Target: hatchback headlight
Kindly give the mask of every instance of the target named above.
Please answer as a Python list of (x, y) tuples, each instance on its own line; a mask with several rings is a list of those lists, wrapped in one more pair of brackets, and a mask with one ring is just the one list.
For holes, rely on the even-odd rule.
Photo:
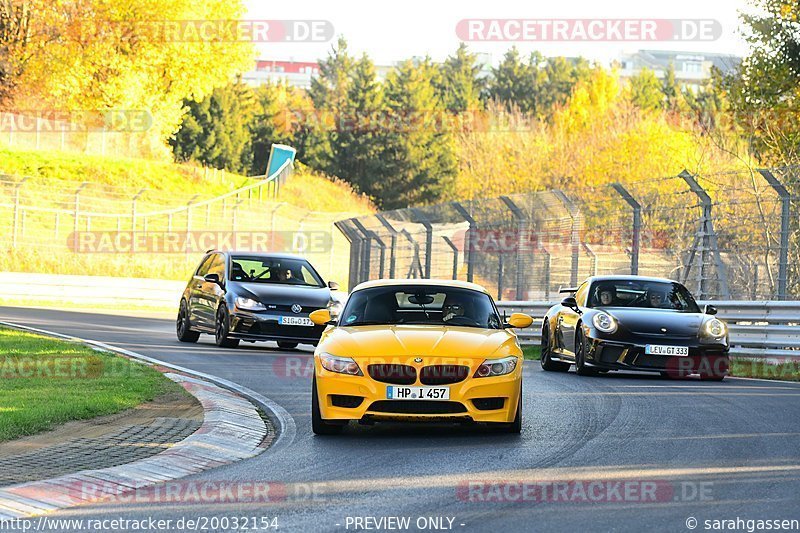
[(600, 331), (604, 333), (614, 333), (617, 329), (617, 322), (612, 316), (608, 314), (603, 312), (599, 312), (593, 316), (592, 321), (595, 327)]
[(720, 338), (724, 336), (727, 332), (727, 328), (726, 324), (722, 321), (716, 318), (712, 318), (704, 323), (701, 332), (706, 336), (716, 338)]
[(338, 318), (341, 313), (343, 306), (342, 302), (336, 300), (332, 300), (328, 303), (327, 307), (332, 319), (335, 320)]
[(244, 297), (237, 297), (235, 301), (236, 307), (243, 310), (254, 311), (261, 311), (266, 310), (265, 306), (261, 303), (256, 300)]
[(499, 359), (487, 359), (479, 366), (474, 376), (475, 378), (487, 377), (491, 377), (509, 374), (515, 370), (517, 365), (517, 357), (512, 356)]
[(331, 372), (357, 376), (361, 376), (363, 375), (357, 363), (351, 358), (335, 356), (325, 352), (319, 354), (320, 361), (323, 368)]

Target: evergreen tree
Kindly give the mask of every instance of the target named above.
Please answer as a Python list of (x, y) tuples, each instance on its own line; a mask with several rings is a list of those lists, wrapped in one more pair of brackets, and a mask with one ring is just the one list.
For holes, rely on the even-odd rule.
[(476, 110), (482, 107), (480, 98), (485, 86), (485, 81), (479, 77), (480, 67), (476, 61), (476, 55), (469, 53), (465, 43), (461, 43), (455, 53), (447, 58), (442, 66), (442, 74), (436, 85), (437, 91), (447, 110), (452, 113), (460, 113), (470, 110)]
[(664, 98), (664, 104), (667, 110), (673, 111), (679, 109), (679, 98), (680, 90), (676, 78), (674, 65), (671, 61), (665, 74), (662, 86), (662, 91)]
[(404, 62), (388, 76), (385, 92), (387, 107), (396, 125), (387, 137), (384, 158), (386, 166), (386, 179), (375, 185), (377, 198), (382, 208), (390, 209), (423, 203), (434, 203), (442, 198), (452, 185), (457, 170), (452, 133), (438, 120), (444, 107), (438, 97), (432, 83), (435, 77), (436, 69), (427, 58), (417, 64), (409, 60)]
[(637, 74), (630, 78), (631, 98), (632, 103), (641, 109), (648, 110), (656, 110), (662, 107), (665, 96), (662, 90), (662, 85), (652, 70), (645, 68)]
[(536, 95), (534, 83), (538, 69), (535, 63), (539, 56), (533, 55), (528, 63), (523, 62), (516, 47), (512, 47), (504, 56), (503, 60), (497, 67), (492, 69), (492, 76), (487, 93), (490, 98), (509, 108), (515, 107), (524, 113), (536, 113)]

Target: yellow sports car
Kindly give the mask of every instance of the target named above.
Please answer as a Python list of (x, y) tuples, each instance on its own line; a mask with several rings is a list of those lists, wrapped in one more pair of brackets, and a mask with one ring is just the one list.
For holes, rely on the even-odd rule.
[(533, 319), (527, 315), (515, 312), (504, 324), (490, 295), (481, 286), (466, 282), (433, 280), (380, 280), (360, 284), (351, 293), (337, 320), (333, 320), (327, 308), (309, 314), (315, 324), (328, 324), (315, 351), (315, 373), (312, 386), (312, 428), (315, 434), (332, 434), (341, 431), (352, 419), (368, 424), (380, 421), (489, 422), (508, 432), (519, 433), (521, 429), (522, 352), (513, 328), (529, 327)]

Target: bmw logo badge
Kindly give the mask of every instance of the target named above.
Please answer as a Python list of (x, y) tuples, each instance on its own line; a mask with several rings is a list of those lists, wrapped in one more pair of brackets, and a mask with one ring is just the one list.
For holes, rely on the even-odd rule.
[(418, 357), (414, 359), (414, 362), (417, 363), (422, 363), (423, 359), (419, 357)]

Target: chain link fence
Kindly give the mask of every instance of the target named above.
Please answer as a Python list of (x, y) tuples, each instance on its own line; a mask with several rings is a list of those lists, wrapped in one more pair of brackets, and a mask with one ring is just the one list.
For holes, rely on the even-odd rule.
[(375, 278), (438, 278), (468, 280), (484, 285), (500, 300), (552, 300), (561, 287), (573, 286), (590, 275), (633, 274), (671, 278), (685, 283), (701, 299), (797, 299), (800, 295), (800, 218), (797, 206), (798, 168), (791, 168), (694, 175), (685, 170), (678, 175), (637, 182), (613, 184), (567, 191), (551, 190), (397, 210), (339, 221), (336, 225), (350, 243), (349, 266), (350, 286)]

